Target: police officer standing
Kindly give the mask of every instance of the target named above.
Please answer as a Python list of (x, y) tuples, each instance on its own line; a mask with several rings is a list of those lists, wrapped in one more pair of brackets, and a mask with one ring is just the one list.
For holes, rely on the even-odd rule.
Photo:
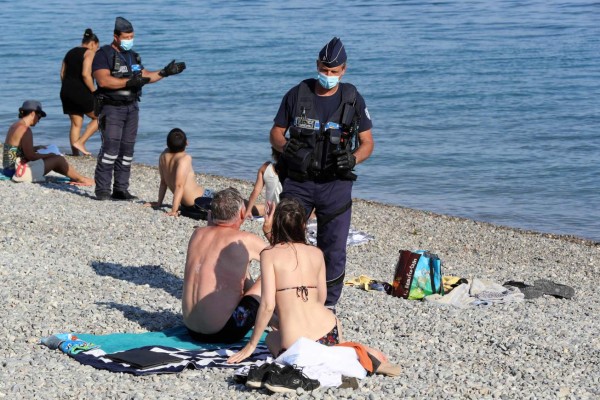
[(335, 36), (320, 52), (317, 62), (317, 79), (308, 79), (295, 86), (284, 96), (270, 132), (270, 142), (275, 149), (282, 152), (283, 171), (286, 176), (281, 197), (294, 197), (305, 207), (307, 217), (313, 209), (317, 217), (317, 245), (323, 251), (326, 264), (327, 295), (326, 306), (334, 308), (342, 292), (346, 260), (346, 244), (351, 221), (352, 187), (356, 176), (352, 171), (355, 165), (364, 161), (371, 155), (374, 145), (371, 129), (372, 125), (364, 100), (353, 85), (340, 82), (346, 71), (346, 54), (343, 43)]
[[(160, 71), (148, 71), (143, 67), (140, 56), (133, 50), (134, 32), (132, 24), (124, 18), (116, 17), (114, 35), (112, 44), (103, 46), (97, 51), (92, 64), (92, 72), (98, 86), (96, 97), (98, 101), (96, 113), (99, 117), (99, 126), (102, 132), (102, 144), (98, 157), (95, 172), (95, 192), (97, 200), (134, 200), (136, 196), (131, 195), (128, 190), (131, 166), (138, 126), (139, 112), (138, 102), (145, 84), (157, 82), (164, 77), (181, 73), (185, 68), (185, 63), (173, 61)], [(111, 194), (111, 186), (114, 172), (114, 182)]]

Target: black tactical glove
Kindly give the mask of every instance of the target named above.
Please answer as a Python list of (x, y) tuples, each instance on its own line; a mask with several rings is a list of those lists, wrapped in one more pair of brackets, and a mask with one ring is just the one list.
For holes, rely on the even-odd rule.
[(356, 158), (353, 154), (348, 151), (343, 150), (339, 150), (334, 153), (336, 157), (336, 166), (339, 171), (351, 171), (356, 164)]
[(295, 138), (290, 138), (284, 146), (283, 149), (283, 153), (288, 157), (292, 158), (297, 153), (300, 148), (306, 147), (306, 144)]
[(141, 89), (146, 83), (150, 82), (150, 78), (145, 78), (140, 74), (136, 75), (135, 75), (129, 79), (126, 83), (125, 87), (129, 89)]
[(182, 71), (186, 69), (186, 66), (185, 62), (177, 62), (173, 59), (169, 64), (159, 71), (159, 75), (163, 77), (167, 77), (169, 76), (178, 74), (182, 72)]

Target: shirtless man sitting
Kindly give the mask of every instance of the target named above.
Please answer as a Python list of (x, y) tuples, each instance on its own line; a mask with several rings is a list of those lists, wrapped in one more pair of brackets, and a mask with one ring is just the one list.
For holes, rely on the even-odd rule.
[[(189, 242), (184, 277), (182, 304), (183, 320), (193, 338), (201, 342), (210, 343), (233, 343), (241, 340), (254, 325), (260, 301), (261, 286), (259, 277), (255, 283), (249, 274), (249, 265), (252, 260), (260, 260), (260, 252), (268, 245), (256, 235), (249, 232), (240, 231), (246, 212), (244, 200), (238, 191), (230, 187), (216, 193), (212, 202), (209, 223), (206, 227), (196, 229)], [(265, 218), (262, 232), (271, 233), (272, 211)]]
[(202, 198), (211, 198), (213, 194), (210, 190), (202, 187), (197, 184), (192, 164), (192, 157), (185, 152), (187, 145), (187, 138), (185, 133), (179, 128), (174, 128), (169, 133), (167, 137), (167, 147), (161, 154), (159, 160), (159, 170), (161, 179), (159, 189), (158, 201), (144, 204), (154, 208), (158, 208), (162, 207), (167, 188), (173, 193), (172, 210), (167, 215), (177, 217), (181, 212), (180, 207), (185, 211), (193, 212), (197, 199)]

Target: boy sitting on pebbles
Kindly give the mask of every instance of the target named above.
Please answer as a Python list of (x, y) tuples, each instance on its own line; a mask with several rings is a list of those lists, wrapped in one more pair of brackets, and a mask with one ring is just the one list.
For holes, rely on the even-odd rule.
[(200, 199), (204, 198), (208, 200), (213, 197), (212, 191), (197, 184), (192, 164), (192, 157), (184, 151), (188, 145), (186, 135), (180, 128), (174, 128), (169, 133), (167, 137), (167, 147), (161, 154), (159, 160), (159, 170), (161, 179), (159, 188), (158, 201), (154, 202), (145, 203), (144, 206), (150, 206), (154, 208), (158, 208), (162, 207), (167, 188), (173, 193), (173, 198), (171, 211), (166, 215), (176, 217), (180, 215), (182, 211), (189, 211), (190, 214), (194, 213), (196, 202), (201, 203)]

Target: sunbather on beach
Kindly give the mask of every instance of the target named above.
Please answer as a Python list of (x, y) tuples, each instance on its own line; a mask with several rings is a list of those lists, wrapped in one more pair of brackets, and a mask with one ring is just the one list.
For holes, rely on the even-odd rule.
[[(51, 171), (67, 176), (72, 180), (72, 184), (90, 186), (94, 184), (94, 180), (79, 173), (63, 156), (54, 154), (41, 154), (37, 152), (45, 146), (34, 146), (32, 129), (46, 114), (42, 109), (41, 102), (27, 99), (19, 109), (19, 120), (11, 125), (7, 133), (3, 146), (3, 163), (4, 175), (17, 178), (21, 175), (19, 169), (30, 168), (32, 175), (31, 179), (38, 181)], [(22, 165), (18, 165), (17, 158)]]
[[(233, 343), (241, 340), (254, 325), (260, 301), (261, 289), (260, 278), (255, 282), (251, 277), (249, 270), (250, 261), (260, 259), (260, 252), (268, 245), (254, 233), (240, 231), (240, 227), (244, 221), (245, 211), (244, 200), (239, 192), (231, 187), (216, 193), (212, 202), (208, 226), (196, 229), (189, 242), (184, 278), (182, 302), (183, 320), (193, 338), (201, 342), (216, 343)], [(271, 232), (272, 214), (265, 216), (263, 232)]]
[[(268, 235), (270, 246), (261, 252), (261, 300), (254, 331), (248, 344), (239, 352), (230, 357), (228, 362), (235, 363), (242, 361), (251, 355), (257, 346), (263, 332), (275, 311), (279, 319), (279, 328), (268, 333), (266, 343), (272, 355), (277, 356), (302, 337), (314, 340), (324, 345), (331, 346), (343, 342), (341, 325), (335, 314), (325, 306), (327, 294), (325, 271), (325, 263), (322, 251), (317, 247), (309, 245), (306, 239), (305, 227), (306, 221), (304, 209), (296, 199), (282, 199), (275, 211), (272, 220), (272, 233)], [(378, 372), (396, 376), (400, 370), (398, 366), (391, 364), (386, 356), (381, 352), (366, 346), (369, 352), (381, 362)]]
[(265, 200), (268, 202), (272, 202), (275, 206), (279, 203), (282, 186), (277, 166), (278, 159), (281, 153), (272, 148), (272, 158), (274, 162), (267, 161), (259, 168), (253, 190), (249, 198), (247, 206), (246, 218), (249, 218), (253, 216), (260, 216), (264, 215), (265, 208), (265, 204), (255, 204), (264, 187), (265, 191)]
[(169, 133), (167, 137), (167, 147), (161, 154), (159, 158), (160, 185), (159, 188), (158, 201), (144, 204), (156, 208), (162, 207), (167, 188), (173, 193), (173, 198), (171, 211), (166, 213), (167, 215), (176, 217), (187, 210), (193, 212), (197, 199), (203, 198), (210, 198), (214, 195), (211, 190), (202, 187), (197, 184), (192, 164), (192, 156), (185, 151), (188, 144), (186, 135), (180, 128), (174, 128)]

